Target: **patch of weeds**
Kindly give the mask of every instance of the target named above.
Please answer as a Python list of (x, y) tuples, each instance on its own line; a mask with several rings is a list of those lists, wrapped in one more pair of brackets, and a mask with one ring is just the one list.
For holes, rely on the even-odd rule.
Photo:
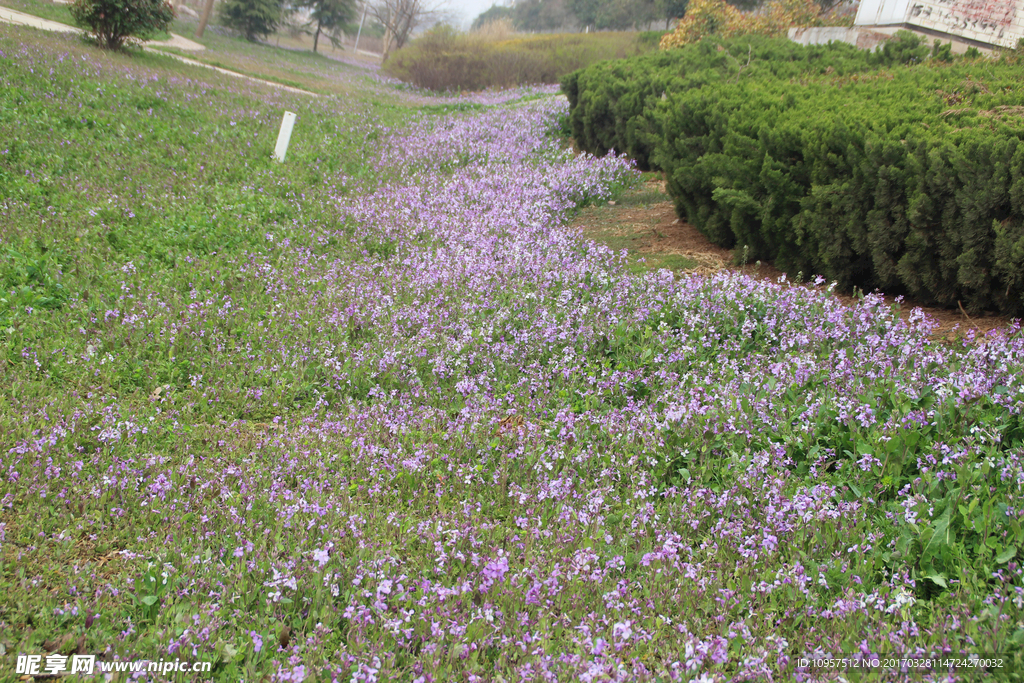
[(699, 264), (694, 260), (673, 251), (675, 247), (663, 240), (663, 228), (660, 224), (670, 212), (670, 205), (659, 178), (655, 174), (644, 173), (638, 185), (620, 192), (616, 198), (594, 202), (580, 211), (573, 221), (573, 225), (579, 226), (585, 236), (607, 246), (616, 253), (626, 250), (629, 260), (629, 267), (632, 272), (639, 274), (652, 270), (666, 269), (681, 272), (696, 268)]
[(58, 249), (49, 249), (39, 243), (21, 252), (8, 245), (0, 260), (0, 328), (5, 328), (10, 321), (14, 309), (32, 309), (59, 310), (69, 298), (69, 293), (62, 281), (63, 263), (67, 257)]
[(631, 259), (630, 267), (633, 272), (640, 273), (644, 271), (666, 269), (676, 272), (684, 272), (696, 268), (699, 264), (694, 260), (682, 255), (661, 253), (656, 252)]

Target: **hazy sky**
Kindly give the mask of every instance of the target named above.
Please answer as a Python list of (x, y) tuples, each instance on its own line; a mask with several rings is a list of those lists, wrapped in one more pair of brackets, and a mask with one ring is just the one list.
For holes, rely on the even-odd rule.
[(495, 0), (448, 0), (448, 6), (455, 17), (457, 24), (468, 29), (469, 24), (481, 13), (490, 8), (492, 4), (508, 4), (503, 2), (495, 2)]

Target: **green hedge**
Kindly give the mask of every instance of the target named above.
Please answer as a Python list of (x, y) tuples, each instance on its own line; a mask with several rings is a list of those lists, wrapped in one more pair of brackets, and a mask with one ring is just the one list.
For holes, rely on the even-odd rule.
[(871, 53), (843, 43), (820, 46), (802, 46), (785, 39), (749, 36), (724, 41), (712, 39), (681, 49), (655, 52), (631, 59), (603, 62), (569, 74), (562, 79), (562, 88), (570, 103), (570, 125), (573, 138), (581, 149), (600, 156), (613, 149), (634, 159), (642, 170), (652, 170), (651, 153), (662, 134), (656, 122), (650, 121), (647, 110), (660, 98), (670, 93), (733, 82), (739, 79), (788, 78), (803, 74), (832, 73), (841, 75), (924, 59), (929, 52), (913, 34), (905, 34), (879, 52)]
[[(921, 61), (921, 48), (908, 39), (890, 45), (889, 52), (851, 54), (844, 45), (815, 49), (773, 43), (743, 39), (722, 45), (703, 43), (660, 58), (672, 74), (637, 79), (628, 92), (600, 107), (598, 101), (621, 85), (614, 77), (600, 78), (612, 65), (598, 65), (565, 79), (573, 133), (582, 148), (600, 154), (614, 147), (664, 171), (677, 212), (717, 244), (774, 264), (791, 274), (822, 275), (842, 287), (910, 294), (923, 303), (1024, 314), (1024, 105), (1017, 63), (938, 60), (884, 69), (887, 64)], [(737, 68), (733, 62), (746, 42), (751, 65)], [(655, 62), (651, 57), (630, 61), (646, 69)], [(771, 63), (757, 65), (760, 55), (774, 54)], [(614, 65), (621, 75), (630, 65)]]

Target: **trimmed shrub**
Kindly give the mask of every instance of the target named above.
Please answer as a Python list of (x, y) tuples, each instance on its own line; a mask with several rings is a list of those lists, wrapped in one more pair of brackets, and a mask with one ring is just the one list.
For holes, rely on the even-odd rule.
[[(916, 38), (904, 37), (876, 53), (850, 53), (845, 45), (810, 48), (745, 38), (723, 43), (703, 42), (656, 61), (653, 56), (595, 67), (569, 76), (563, 84), (571, 103), (570, 124), (580, 146), (600, 154), (613, 147), (664, 171), (678, 213), (721, 247), (743, 249), (748, 258), (769, 261), (791, 274), (820, 274), (842, 286), (909, 294), (924, 303), (1024, 314), (1024, 93), (1019, 93), (1019, 65), (1008, 62), (985, 64), (983, 80), (977, 61), (919, 63), (929, 52)], [(738, 66), (743, 50), (753, 57)]]
[(901, 68), (844, 76), (828, 75), (801, 80), (743, 80), (700, 91), (673, 93), (654, 112), (665, 133), (654, 159), (664, 171), (678, 211), (721, 247), (748, 247), (749, 257), (771, 261), (788, 273), (821, 274), (845, 287), (908, 293), (923, 302), (951, 306), (961, 303), (971, 311), (994, 309), (1013, 314), (1024, 312), (1021, 282), (1024, 210), (1024, 98), (1017, 90), (1017, 66), (987, 67), (984, 82), (973, 80), (974, 63), (951, 66)]
[(174, 10), (166, 0), (77, 0), (68, 8), (77, 25), (92, 31), (101, 46), (113, 50), (122, 49), (130, 38), (146, 39), (161, 31), (166, 31), (174, 17)]
[(631, 156), (642, 170), (653, 169), (650, 153), (663, 134), (646, 113), (658, 99), (667, 94), (738, 79), (789, 78), (804, 74), (826, 73), (847, 74), (922, 58), (929, 52), (916, 37), (909, 33), (886, 46), (887, 50), (872, 54), (843, 43), (820, 46), (802, 46), (785, 39), (752, 35), (728, 40), (709, 39), (682, 49), (657, 52), (626, 60), (600, 63), (562, 78), (562, 87), (570, 102), (570, 124), (573, 136), (579, 148), (601, 157), (612, 149)]

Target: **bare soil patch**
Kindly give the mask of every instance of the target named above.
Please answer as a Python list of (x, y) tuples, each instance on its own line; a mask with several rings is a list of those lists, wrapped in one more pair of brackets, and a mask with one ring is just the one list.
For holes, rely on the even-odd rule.
[[(785, 274), (770, 264), (758, 262), (739, 265), (732, 252), (712, 243), (693, 226), (676, 216), (673, 205), (665, 192), (663, 179), (649, 178), (617, 201), (584, 209), (571, 223), (586, 236), (615, 250), (627, 249), (634, 268), (639, 270), (667, 268), (678, 273), (705, 275), (727, 270), (777, 282)], [(921, 305), (905, 297), (899, 305), (900, 315), (906, 318), (916, 308), (920, 308), (940, 325), (932, 336), (952, 341), (973, 331), (975, 335), (981, 336), (993, 330), (1010, 328), (1014, 322), (1010, 317), (998, 315), (969, 315), (963, 310)], [(859, 299), (854, 292), (837, 292), (836, 296), (842, 301), (851, 305)], [(896, 297), (885, 295), (886, 302), (897, 305)]]

